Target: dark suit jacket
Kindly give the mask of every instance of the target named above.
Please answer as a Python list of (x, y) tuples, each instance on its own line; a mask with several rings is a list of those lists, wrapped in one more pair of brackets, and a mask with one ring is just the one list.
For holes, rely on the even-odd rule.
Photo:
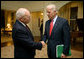
[(63, 52), (66, 56), (68, 54), (70, 45), (70, 30), (69, 25), (67, 20), (62, 18), (58, 17), (55, 23), (51, 33), (51, 36), (49, 36), (49, 35), (50, 21), (52, 20), (48, 20), (45, 25), (45, 32), (43, 38), (43, 39), (46, 43), (46, 39), (48, 39), (48, 56), (51, 57), (56, 58), (56, 45), (63, 44), (64, 44), (64, 47)]
[(35, 53), (35, 49), (37, 49), (41, 50), (42, 46), (42, 44), (40, 42), (36, 43), (38, 42), (34, 42), (34, 39), (32, 34), (31, 31), (29, 31), (24, 25), (23, 27), (23, 23), (22, 25), (17, 19), (15, 23), (13, 26), (12, 32), (12, 36), (14, 43), (14, 57), (17, 58), (34, 58)]

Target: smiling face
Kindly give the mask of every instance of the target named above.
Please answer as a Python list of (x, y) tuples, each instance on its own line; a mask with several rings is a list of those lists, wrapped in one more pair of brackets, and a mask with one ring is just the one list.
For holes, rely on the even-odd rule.
[(46, 9), (48, 18), (51, 19), (53, 19), (56, 15), (56, 10), (54, 5), (48, 5)]

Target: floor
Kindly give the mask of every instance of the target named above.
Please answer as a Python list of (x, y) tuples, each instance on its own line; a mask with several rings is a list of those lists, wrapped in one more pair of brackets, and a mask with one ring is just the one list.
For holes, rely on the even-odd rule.
[[(1, 35), (1, 58), (14, 58), (14, 47), (12, 39), (12, 36), (10, 35), (5, 35), (7, 36)], [(79, 40), (78, 38), (75, 45), (72, 44), (74, 43), (71, 43), (71, 51), (72, 55), (67, 57), (68, 58), (83, 58), (83, 38), (79, 38)], [(48, 58), (47, 53), (47, 45), (46, 43), (46, 47), (41, 50), (36, 50), (36, 54), (35, 58)], [(40, 37), (34, 37), (36, 42), (39, 42)], [(80, 39), (81, 39), (81, 40), (80, 41)]]

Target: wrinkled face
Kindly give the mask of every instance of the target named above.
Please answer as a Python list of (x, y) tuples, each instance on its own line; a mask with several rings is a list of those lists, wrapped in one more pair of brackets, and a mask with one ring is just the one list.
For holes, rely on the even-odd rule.
[(22, 18), (21, 21), (26, 24), (30, 22), (30, 12), (25, 12), (25, 14)]
[(55, 10), (54, 12), (51, 8), (47, 8), (46, 11), (47, 11), (47, 15), (49, 19), (53, 19), (55, 15)]

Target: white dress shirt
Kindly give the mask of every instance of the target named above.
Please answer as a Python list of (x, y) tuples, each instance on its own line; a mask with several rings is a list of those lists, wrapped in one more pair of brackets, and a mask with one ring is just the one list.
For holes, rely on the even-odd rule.
[(57, 17), (57, 14), (53, 20), (53, 27), (56, 21), (58, 16)]

